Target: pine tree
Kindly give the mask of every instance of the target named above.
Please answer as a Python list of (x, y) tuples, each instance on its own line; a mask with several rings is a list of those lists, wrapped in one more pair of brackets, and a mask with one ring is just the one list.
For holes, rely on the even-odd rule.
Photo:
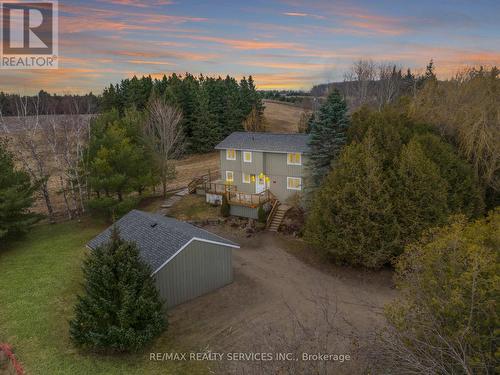
[(309, 215), (307, 219), (305, 237), (308, 242), (321, 249), (337, 263), (344, 263), (371, 268), (380, 268), (401, 252), (402, 248), (398, 240), (399, 234), (399, 228), (394, 208), (392, 202), (392, 192), (388, 177), (383, 169), (379, 150), (375, 149), (374, 138), (370, 130), (361, 144), (354, 144), (346, 146), (339, 159), (335, 169), (333, 169), (316, 195)]
[(202, 153), (211, 151), (218, 142), (220, 138), (218, 132), (217, 123), (210, 104), (210, 98), (207, 85), (205, 81), (201, 86), (198, 92), (195, 121), (194, 121), (192, 133), (192, 139), (190, 147), (193, 151)]
[(312, 178), (312, 184), (313, 188), (318, 187), (329, 172), (333, 161), (338, 157), (342, 148), (346, 142), (346, 134), (349, 124), (347, 113), (347, 107), (345, 102), (338, 91), (334, 90), (328, 97), (326, 101), (315, 115), (311, 128), (309, 142), (310, 150), (308, 167)]
[(85, 294), (78, 297), (78, 301), (75, 307), (75, 316), (70, 323), (70, 335), (72, 340), (77, 346), (90, 349), (122, 352), (139, 350), (160, 334), (167, 325), (158, 292), (155, 287), (150, 268), (140, 260), (138, 248), (132, 243), (121, 240), (116, 226), (113, 230), (110, 242), (92, 251), (85, 261), (83, 268), (85, 280)]
[(6, 144), (0, 141), (0, 243), (4, 243), (7, 238), (24, 233), (41, 217), (28, 211), (34, 202), (33, 195), (37, 189), (37, 186), (31, 183), (29, 176), (25, 171), (15, 169), (12, 155), (8, 152)]

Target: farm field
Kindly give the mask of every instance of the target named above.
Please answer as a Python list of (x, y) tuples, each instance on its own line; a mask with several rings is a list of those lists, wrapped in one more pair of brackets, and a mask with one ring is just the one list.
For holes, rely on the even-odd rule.
[(288, 104), (277, 103), (276, 101), (263, 100), (265, 107), (264, 115), (267, 122), (266, 125), (266, 130), (270, 132), (283, 133), (292, 133), (298, 131), (298, 125), (301, 114), (304, 110), (302, 108)]

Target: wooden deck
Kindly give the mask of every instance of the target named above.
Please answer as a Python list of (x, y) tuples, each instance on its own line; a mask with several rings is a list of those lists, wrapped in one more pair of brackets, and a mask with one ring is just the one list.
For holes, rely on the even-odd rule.
[(242, 192), (234, 191), (228, 192), (228, 200), (229, 204), (235, 205), (240, 205), (252, 208), (256, 208), (260, 206), (265, 203), (269, 202), (275, 197), (268, 189), (258, 194), (251, 194)]
[(268, 190), (262, 192), (257, 194), (245, 193), (238, 190), (236, 185), (227, 183), (223, 180), (219, 179), (215, 180), (210, 179), (213, 175), (208, 174), (199, 177), (193, 180), (188, 187), (190, 193), (195, 192), (197, 188), (203, 189), (206, 194), (211, 194), (224, 195), (227, 197), (229, 205), (239, 205), (252, 208), (256, 208), (265, 203), (273, 201), (277, 198)]

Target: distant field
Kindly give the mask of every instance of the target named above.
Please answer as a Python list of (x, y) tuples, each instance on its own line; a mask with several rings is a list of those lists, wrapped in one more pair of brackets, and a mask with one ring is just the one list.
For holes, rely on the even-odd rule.
[(266, 130), (271, 132), (284, 133), (297, 132), (299, 120), (303, 109), (300, 107), (289, 104), (283, 104), (268, 100), (264, 100), (265, 110), (264, 115), (267, 121)]

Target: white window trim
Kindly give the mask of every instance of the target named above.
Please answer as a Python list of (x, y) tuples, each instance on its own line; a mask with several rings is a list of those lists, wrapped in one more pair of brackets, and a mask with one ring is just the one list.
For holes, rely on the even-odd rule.
[[(250, 184), (251, 182), (251, 175), (246, 173), (242, 173), (242, 183)], [(248, 176), (248, 181), (245, 181), (245, 176)]]
[[(302, 153), (294, 152), (292, 153), (287, 153), (287, 165), (302, 165)], [(296, 163), (291, 163), (290, 160), (290, 155), (292, 154), (298, 154), (300, 159), (300, 162)]]
[[(226, 181), (231, 182), (235, 183), (234, 182), (234, 172), (232, 171), (227, 170), (225, 173), (226, 175)], [(228, 178), (228, 174), (231, 174), (232, 175), (232, 179), (230, 179)]]
[[(252, 163), (252, 157), (253, 159), (252, 152), (250, 151), (243, 151), (243, 162), (248, 163)], [(245, 155), (248, 154), (250, 155), (250, 160), (245, 160)]]
[[(236, 160), (236, 150), (234, 149), (226, 149), (226, 160)], [(234, 151), (234, 158), (229, 157), (229, 151), (232, 151), (230, 150)]]
[[(302, 178), (298, 177), (287, 177), (287, 189), (290, 190), (294, 190), (301, 191), (302, 189)], [(293, 179), (298, 179), (300, 183), (298, 188), (290, 187), (289, 181)]]

